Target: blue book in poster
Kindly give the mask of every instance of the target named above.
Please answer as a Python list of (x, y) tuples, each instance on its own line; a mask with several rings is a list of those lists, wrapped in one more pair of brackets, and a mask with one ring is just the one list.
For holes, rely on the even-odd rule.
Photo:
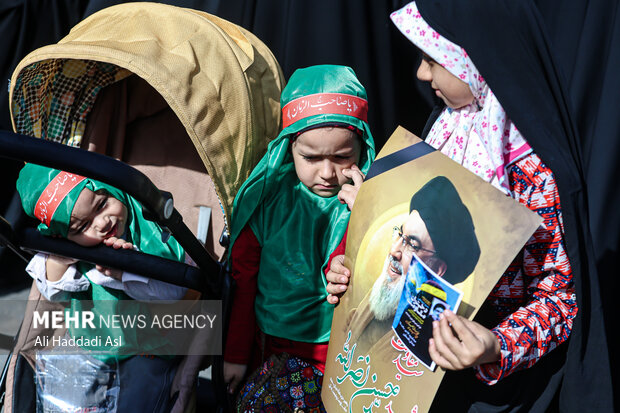
[(432, 322), (439, 319), (439, 315), (447, 309), (456, 312), (460, 304), (463, 294), (449, 283), (438, 276), (414, 254), (406, 276), (405, 284), (392, 325), (393, 330), (402, 342), (417, 359), (433, 372), (436, 366), (429, 355), (428, 346), (429, 340), (432, 336)]

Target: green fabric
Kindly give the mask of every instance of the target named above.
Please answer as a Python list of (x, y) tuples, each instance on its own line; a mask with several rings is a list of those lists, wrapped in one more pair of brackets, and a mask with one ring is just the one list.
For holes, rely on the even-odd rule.
[[(47, 235), (67, 236), (71, 213), (79, 195), (85, 187), (93, 191), (104, 190), (124, 204), (127, 209), (127, 220), (124, 238), (136, 246), (142, 252), (184, 263), (185, 255), (183, 248), (171, 235), (165, 243), (161, 240), (162, 229), (158, 224), (143, 218), (141, 204), (131, 196), (107, 184), (90, 178), (87, 178), (69, 192), (61, 202), (52, 217), (50, 225), (40, 224), (38, 230)], [(21, 170), (16, 184), (25, 212), (33, 217), (36, 203), (42, 192), (60, 171), (46, 167), (27, 163)], [(87, 309), (97, 314), (106, 315), (121, 314), (117, 300), (132, 300), (124, 292), (100, 286), (91, 282), (91, 288), (86, 292), (72, 294), (70, 312), (85, 310), (80, 302), (84, 300), (93, 301), (94, 307)], [(122, 336), (123, 354), (134, 353), (146, 353), (161, 346), (162, 342), (156, 338), (138, 343), (134, 331), (116, 329), (105, 333), (115, 337)], [(102, 333), (72, 328), (70, 332), (72, 337), (99, 335)], [(78, 270), (83, 274), (94, 268), (92, 264), (79, 263)], [(105, 361), (116, 356), (106, 355), (99, 358)], [(102, 346), (104, 350), (109, 350), (110, 346)], [(117, 356), (117, 358), (126, 358), (129, 356)]]
[[(34, 164), (26, 164), (20, 172), (16, 185), (17, 190), (20, 196), (24, 210), (30, 216), (36, 218), (34, 214), (36, 204), (40, 196), (47, 186), (61, 171), (54, 169)], [(44, 223), (39, 223), (38, 230), (45, 235), (59, 235), (66, 238), (68, 230), (71, 213), (79, 195), (88, 182), (85, 179), (69, 192), (65, 198), (61, 201), (53, 215), (49, 227)]]
[[(296, 175), (289, 147), (291, 134), (322, 124), (336, 122), (354, 126), (363, 132), (361, 157), (358, 166), (366, 174), (375, 155), (374, 143), (367, 123), (351, 116), (335, 114), (322, 114), (301, 119), (285, 128), (269, 146), (267, 152), (235, 197), (231, 227), (231, 240), (233, 245), (244, 226), (250, 225), (262, 248), (262, 252), (258, 277), (258, 293), (255, 306), (258, 325), (266, 334), (307, 342), (323, 342), (329, 339), (333, 307), (326, 302), (325, 281), (322, 271), (330, 254), (339, 243), (346, 229), (350, 213), (346, 205), (341, 204), (335, 196), (324, 198), (313, 193), (301, 183)], [(367, 99), (366, 93), (352, 69), (344, 66), (322, 65), (296, 70), (282, 94), (281, 107), (300, 97), (320, 93), (342, 93)]]

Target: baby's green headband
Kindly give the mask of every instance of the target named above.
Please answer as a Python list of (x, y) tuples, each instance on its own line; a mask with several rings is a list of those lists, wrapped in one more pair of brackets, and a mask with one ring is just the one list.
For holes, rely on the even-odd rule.
[(26, 164), (21, 170), (16, 184), (17, 190), (21, 198), (23, 208), (28, 215), (37, 218), (41, 223), (38, 227), (39, 231), (46, 235), (54, 235), (67, 236), (72, 211), (82, 190), (87, 187), (93, 191), (104, 189), (117, 198), (122, 201), (122, 197), (117, 189), (98, 181), (78, 175), (34, 164)]

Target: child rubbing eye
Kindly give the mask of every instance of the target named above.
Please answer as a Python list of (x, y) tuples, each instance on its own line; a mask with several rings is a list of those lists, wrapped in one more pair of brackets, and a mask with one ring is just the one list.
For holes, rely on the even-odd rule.
[[(340, 240), (348, 223), (349, 213), (346, 191), (359, 186), (374, 157), (374, 145), (366, 119), (368, 107), (365, 90), (349, 67), (322, 65), (297, 70), (291, 77), (282, 94), (283, 130), (269, 146), (268, 151), (242, 187), (235, 200), (231, 227), (232, 237), (232, 275), (237, 283), (225, 353), (224, 374), (232, 393), (244, 379), (248, 365), (252, 370), (261, 365), (263, 373), (283, 378), (303, 371), (308, 383), (320, 383), (325, 362), (333, 309), (325, 300), (325, 281), (322, 269), (330, 252)], [(250, 393), (254, 386), (252, 379), (240, 392), (245, 404), (239, 408), (259, 411), (260, 407)], [(272, 356), (280, 356), (284, 353), (290, 356), (284, 368), (274, 367)], [(306, 408), (319, 407), (320, 399), (313, 398)], [(282, 396), (291, 389), (281, 389)], [(309, 391), (319, 394), (315, 386)]]

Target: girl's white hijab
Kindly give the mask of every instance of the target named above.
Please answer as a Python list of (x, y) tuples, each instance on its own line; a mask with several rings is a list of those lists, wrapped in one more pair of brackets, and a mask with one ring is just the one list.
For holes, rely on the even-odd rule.
[(500, 103), (480, 74), (464, 49), (445, 38), (431, 28), (421, 16), (413, 1), (401, 9), (392, 13), (390, 17), (398, 29), (416, 46), (455, 76), (467, 83), (475, 99), (470, 105), (457, 109), (445, 108), (434, 123), (427, 137), (426, 142), (483, 179), (507, 194), (511, 194), (506, 169), (509, 165), (529, 154), (532, 150), (527, 142), (507, 116)]

